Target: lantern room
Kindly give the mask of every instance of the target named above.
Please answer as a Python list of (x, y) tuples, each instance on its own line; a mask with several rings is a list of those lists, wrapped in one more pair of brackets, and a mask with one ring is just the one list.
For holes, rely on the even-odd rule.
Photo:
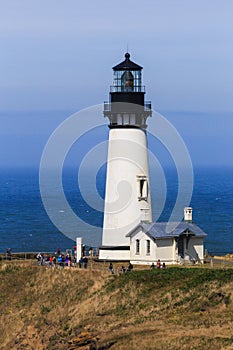
[(145, 88), (142, 84), (142, 67), (130, 60), (130, 53), (125, 53), (125, 60), (113, 67), (113, 86), (110, 87), (110, 95), (109, 102), (104, 102), (104, 115), (109, 118), (110, 122), (109, 128), (118, 127), (137, 127), (145, 129), (147, 127), (146, 122), (148, 116), (151, 116), (151, 102), (145, 102)]
[(112, 93), (113, 92), (144, 92), (143, 90), (141, 78), (141, 73), (142, 67), (136, 64), (130, 60), (130, 54), (126, 52), (125, 56), (125, 60), (121, 63), (113, 67), (114, 75), (114, 84)]

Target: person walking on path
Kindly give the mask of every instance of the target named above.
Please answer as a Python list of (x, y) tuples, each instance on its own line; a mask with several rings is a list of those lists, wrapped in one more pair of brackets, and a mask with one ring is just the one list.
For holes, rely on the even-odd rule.
[(83, 259), (84, 268), (87, 269), (88, 261), (88, 259), (85, 255)]
[(130, 262), (127, 270), (129, 272), (131, 272), (133, 270), (133, 266)]
[(150, 269), (155, 269), (155, 266), (154, 261), (150, 267)]
[(11, 260), (12, 256), (11, 255), (11, 248), (7, 248), (6, 255), (7, 253), (7, 260)]
[(120, 271), (121, 273), (125, 273), (126, 272), (126, 268), (123, 264)]
[(55, 269), (56, 267), (56, 265), (57, 261), (55, 255), (53, 258), (53, 265)]
[(41, 253), (40, 252), (36, 255), (38, 256), (36, 257), (38, 261), (38, 265), (41, 265), (42, 267), (43, 263), (43, 258)]
[(83, 260), (81, 256), (78, 263), (79, 264), (79, 268), (82, 268)]
[(49, 257), (49, 267), (52, 268), (53, 262), (53, 258), (51, 254)]
[(110, 262), (109, 267), (110, 274), (114, 274), (113, 266), (112, 262)]
[(156, 265), (156, 268), (159, 268), (157, 269), (161, 268), (161, 262), (159, 258)]

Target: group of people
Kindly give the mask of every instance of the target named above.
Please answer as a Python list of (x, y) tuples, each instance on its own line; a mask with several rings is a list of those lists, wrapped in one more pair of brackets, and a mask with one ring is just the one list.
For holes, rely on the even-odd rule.
[(79, 267), (80, 268), (84, 267), (86, 269), (88, 265), (88, 258), (85, 256), (80, 258), (78, 263)]
[[(42, 253), (38, 253), (36, 257), (38, 262), (38, 265), (43, 265), (56, 268), (57, 267), (62, 267), (60, 268), (75, 266), (77, 265), (75, 256), (73, 257), (69, 254), (60, 253), (57, 257), (52, 255), (47, 254), (43, 255)], [(86, 269), (88, 265), (88, 257), (84, 256), (79, 259), (78, 264), (79, 268), (85, 267), (84, 268)]]
[[(128, 268), (126, 268), (123, 264), (120, 269), (114, 269), (112, 262), (110, 262), (109, 266), (109, 270), (110, 274), (114, 274), (116, 271), (120, 273), (130, 272), (133, 270), (133, 266), (130, 262)], [(163, 264), (159, 258), (158, 261), (155, 263), (157, 264), (153, 263), (152, 264), (150, 267), (152, 269), (165, 269), (166, 267), (166, 265), (164, 261)]]
[(161, 263), (160, 259), (158, 259), (156, 264), (156, 266), (153, 262), (150, 268), (153, 269), (157, 268), (158, 269), (162, 268), (163, 269), (167, 268), (166, 267), (166, 266), (165, 262)]
[[(117, 270), (121, 273), (130, 272), (133, 270), (133, 266), (130, 262), (127, 269), (123, 264), (120, 269), (121, 270)], [(114, 270), (112, 262), (110, 262), (109, 267), (110, 274), (114, 274), (115, 272), (115, 270)]]
[(63, 253), (58, 255), (57, 257), (52, 255), (47, 254), (43, 255), (42, 253), (38, 253), (36, 257), (38, 262), (38, 265), (43, 265), (51, 267), (59, 267), (63, 268), (66, 266), (70, 267), (75, 265), (76, 261), (75, 257), (72, 258), (70, 254), (66, 254), (66, 255)]
[[(46, 254), (44, 256), (42, 253), (38, 253), (36, 257), (38, 262), (38, 265), (43, 265), (56, 268), (57, 267), (64, 268), (65, 266), (69, 267), (78, 265), (76, 264), (77, 262), (75, 256), (73, 257), (69, 254), (60, 253), (59, 256)], [(133, 266), (130, 262), (127, 269), (125, 265), (122, 265), (121, 268), (114, 269), (112, 262), (110, 262), (109, 266), (109, 270), (110, 274), (114, 274), (116, 271), (120, 273), (132, 272), (131, 271), (133, 270)], [(88, 258), (87, 256), (83, 256), (78, 260), (78, 264), (79, 268), (82, 268), (87, 269), (88, 265)], [(165, 269), (166, 265), (164, 261), (163, 263), (158, 259), (156, 264), (153, 262), (150, 267), (152, 269)]]

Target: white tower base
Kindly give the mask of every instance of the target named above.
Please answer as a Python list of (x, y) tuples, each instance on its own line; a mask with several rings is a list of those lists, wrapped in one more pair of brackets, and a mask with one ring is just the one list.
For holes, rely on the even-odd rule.
[(108, 158), (106, 183), (105, 204), (102, 245), (99, 250), (99, 258), (102, 260), (130, 260), (130, 238), (125, 236), (136, 226), (142, 221), (151, 222), (152, 218), (149, 179), (148, 156), (146, 132), (141, 129), (128, 126), (128, 128), (116, 128), (110, 129), (109, 139)]

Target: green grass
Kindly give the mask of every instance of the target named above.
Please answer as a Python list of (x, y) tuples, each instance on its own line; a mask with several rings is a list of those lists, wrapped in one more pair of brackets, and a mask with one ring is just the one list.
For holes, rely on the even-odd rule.
[(135, 271), (130, 273), (126, 273), (119, 276), (115, 276), (107, 283), (106, 288), (106, 292), (112, 292), (116, 290), (122, 289), (123, 290), (126, 285), (133, 285), (134, 289), (135, 288), (143, 287), (143, 293), (150, 293), (155, 289), (163, 289), (167, 287), (171, 289), (174, 287), (179, 287), (182, 291), (186, 292), (190, 290), (214, 281), (220, 286), (226, 283), (233, 281), (233, 270), (213, 269), (182, 268), (176, 267), (172, 267), (165, 270), (149, 270)]
[[(118, 317), (127, 318), (129, 312), (136, 317), (137, 313), (144, 319), (158, 318), (161, 314), (165, 312), (170, 315), (181, 314), (187, 312), (191, 312), (195, 313), (204, 312), (221, 304), (228, 308), (231, 302), (230, 294), (222, 291), (223, 286), (233, 281), (233, 275), (232, 270), (226, 270), (220, 269), (216, 270), (192, 268), (186, 268), (172, 267), (165, 270), (148, 270), (136, 271), (118, 276), (113, 276), (106, 284), (100, 293), (103, 295), (113, 295), (110, 302), (106, 307), (114, 312)], [(145, 315), (146, 310), (149, 314)], [(182, 322), (182, 318), (179, 322)]]

